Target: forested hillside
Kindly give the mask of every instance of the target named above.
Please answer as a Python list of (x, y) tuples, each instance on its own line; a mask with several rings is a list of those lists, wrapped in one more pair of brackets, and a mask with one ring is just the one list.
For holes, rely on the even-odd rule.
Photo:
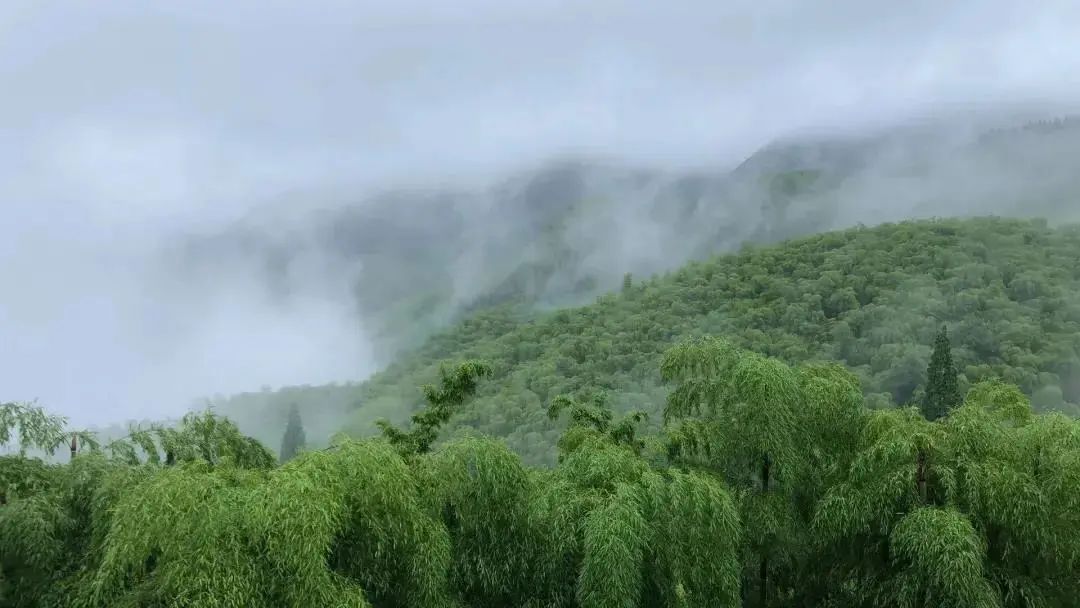
[[(976, 124), (937, 115), (926, 121), (868, 132), (786, 138), (760, 149), (733, 170), (710, 168), (677, 171), (590, 160), (558, 161), (474, 188), (412, 186), (369, 197), (350, 198), (348, 191), (312, 192), (285, 197), (276, 208), (255, 208), (246, 219), (226, 229), (169, 243), (167, 261), (159, 272), (167, 298), (199, 310), (214, 310), (215, 300), (256, 299), (284, 317), (315, 302), (335, 302), (301, 324), (330, 324), (345, 343), (363, 346), (325, 364), (334, 368), (341, 384), (254, 390), (259, 383), (281, 386), (272, 377), (246, 388), (247, 392), (213, 397), (217, 407), (263, 441), (274, 443), (292, 403), (319, 404), (308, 410), (313, 439), (326, 440), (359, 401), (356, 382), (405, 358), (411, 379), (392, 368), (389, 383), (401, 386), (370, 392), (348, 429), (364, 434), (379, 415), (401, 419), (401, 403), (416, 403), (416, 382), (433, 377), (432, 358), (420, 366), (412, 353), (431, 350), (428, 339), (437, 334), (464, 335), (458, 324), (514, 325), (557, 309), (582, 306), (619, 288), (628, 272), (636, 283), (712, 256), (738, 252), (743, 245), (770, 246), (786, 239), (887, 221), (948, 216), (1045, 217), (1050, 224), (1080, 220), (1080, 208), (1073, 203), (1080, 173), (1073, 150), (1080, 145), (1080, 122), (1069, 118), (1026, 122), (997, 118)], [(1069, 373), (1022, 383), (1037, 399), (1039, 406), (1078, 400), (1068, 394)], [(904, 371), (868, 383), (868, 390), (905, 399)], [(928, 346), (922, 334), (888, 356), (915, 362)], [(638, 374), (618, 387), (650, 402), (656, 399)], [(551, 441), (553, 430), (540, 420), (533, 425)], [(852, 355), (852, 365), (868, 366), (867, 356)], [(957, 327), (972, 342), (978, 328)], [(871, 375), (882, 376), (881, 362), (871, 365)], [(453, 347), (437, 352), (453, 359)], [(1013, 362), (1012, 367), (1044, 368)], [(966, 249), (960, 254), (980, 264)], [(848, 360), (850, 353), (828, 353)]]
[[(127, 437), (103, 437), (73, 428), (35, 404), (0, 403), (0, 559), (0, 608), (202, 608), (347, 606), (380, 608), (823, 607), (1070, 608), (1080, 603), (1080, 425), (1075, 416), (1080, 395), (1080, 227), (997, 218), (906, 222), (827, 233), (690, 264), (676, 272), (642, 281), (626, 275), (621, 289), (588, 306), (540, 313), (506, 306), (476, 315), (361, 385), (302, 388), (237, 397), (230, 407), (256, 417), (286, 411), (274, 435), (260, 442), (214, 412), (191, 413), (175, 425), (134, 428)], [(314, 439), (304, 420), (328, 435), (326, 412), (353, 404), (347, 431), (367, 438)], [(62, 465), (32, 456), (59, 451), (69, 456)]]
[[(935, 333), (943, 323), (948, 325), (962, 390), (983, 379), (999, 378), (1019, 386), (1040, 411), (1080, 412), (1080, 229), (1074, 226), (1052, 227), (1041, 221), (982, 218), (966, 220), (926, 220), (833, 232), (689, 264), (679, 271), (641, 281), (629, 276), (623, 290), (600, 297), (593, 305), (538, 314), (510, 306), (486, 311), (445, 332), (363, 384), (238, 396), (221, 410), (264, 419), (296, 402), (314, 421), (327, 404), (336, 414), (343, 403), (354, 407), (345, 430), (357, 435), (373, 434), (378, 417), (400, 422), (422, 399), (418, 386), (434, 380), (442, 362), (480, 357), (493, 363), (493, 378), (482, 387), (476, 401), (449, 423), (453, 429), (473, 429), (503, 437), (530, 462), (553, 462), (560, 425), (547, 420), (544, 407), (557, 394), (605, 390), (615, 411), (641, 409), (652, 414), (652, 429), (666, 394), (657, 371), (661, 353), (679, 338), (721, 334), (741, 346), (794, 363), (820, 359), (841, 361), (858, 376), (871, 408), (920, 400)], [(275, 443), (285, 422), (283, 412), (278, 423), (261, 438)]]

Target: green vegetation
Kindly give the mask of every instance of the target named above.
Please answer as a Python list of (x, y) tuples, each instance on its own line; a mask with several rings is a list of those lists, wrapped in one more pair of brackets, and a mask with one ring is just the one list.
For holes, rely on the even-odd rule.
[[(663, 410), (664, 428), (658, 435), (641, 434), (642, 412), (616, 418), (601, 393), (588, 402), (561, 395), (547, 409), (550, 418), (570, 413), (555, 468), (529, 468), (499, 440), (472, 435), (434, 447), (440, 428), (475, 392), (492, 369), (477, 361), (443, 372), (440, 387), (424, 387), (428, 404), (404, 430), (384, 422), (381, 437), (358, 441), (345, 438), (324, 450), (306, 451), (279, 467), (269, 452), (211, 413), (187, 416), (178, 428), (141, 431), (103, 447), (91, 441), (64, 466), (20, 456), (0, 457), (0, 606), (10, 608), (138, 606), (143, 607), (522, 607), (927, 606), (980, 607), (1075, 606), (1080, 593), (1080, 423), (1057, 413), (1037, 415), (1017, 388), (995, 381), (978, 382), (947, 416), (928, 422), (915, 407), (869, 410), (856, 376), (836, 364), (788, 365), (777, 359), (742, 350), (726, 340), (711, 338), (682, 342), (666, 352), (659, 371), (674, 387)], [(34, 407), (5, 405), (4, 438), (16, 430), (35, 448), (52, 448), (64, 422)]]
[(946, 416), (950, 410), (961, 402), (961, 397), (958, 384), (957, 373), (951, 354), (951, 345), (948, 338), (947, 327), (943, 326), (935, 338), (933, 350), (927, 372), (927, 386), (922, 405), (922, 413), (925, 418), (932, 421)]
[[(150, 426), (106, 442), (29, 403), (0, 405), (0, 447), (19, 448), (0, 459), (0, 608), (196, 607), (553, 608), (653, 607), (1054, 608), (1080, 605), (1080, 421), (1073, 417), (1080, 394), (1080, 228), (989, 218), (905, 223), (831, 233), (689, 265), (676, 273), (639, 282), (627, 275), (621, 290), (585, 307), (538, 314), (510, 306), (486, 311), (441, 335), (364, 384), (261, 394), (261, 405), (292, 409), (280, 459), (213, 410), (190, 414), (173, 426)], [(320, 415), (318, 397), (335, 406), (355, 398), (349, 436), (293, 453), (300, 424)], [(68, 445), (71, 462), (56, 465), (27, 455), (38, 449), (50, 453)]]
[(279, 456), (280, 462), (284, 463), (293, 458), (302, 450), (306, 447), (306, 437), (298, 407), (294, 403), (290, 408), (285, 431), (282, 440)]
[[(539, 314), (511, 306), (488, 310), (443, 333), (362, 385), (339, 387), (336, 400), (354, 405), (346, 431), (361, 437), (377, 432), (374, 420), (385, 417), (400, 423), (424, 400), (417, 387), (436, 379), (443, 360), (484, 359), (492, 364), (492, 378), (480, 387), (477, 398), (448, 424), (452, 432), (477, 432), (502, 437), (530, 463), (553, 463), (562, 426), (544, 415), (546, 404), (562, 393), (586, 399), (591, 390), (605, 390), (616, 413), (640, 410), (649, 413), (648, 431), (659, 430), (660, 406), (668, 393), (657, 370), (663, 353), (679, 339), (721, 334), (737, 345), (791, 363), (825, 360), (841, 362), (859, 377), (868, 404), (873, 408), (924, 403), (935, 335), (947, 323), (960, 395), (982, 380), (999, 379), (1021, 388), (1038, 410), (1080, 415), (1080, 227), (1049, 227), (1045, 222), (984, 218), (971, 220), (914, 221), (833, 232), (693, 263), (667, 275), (633, 281), (629, 289), (601, 297), (591, 306)], [(289, 396), (316, 412), (319, 403), (293, 391)]]

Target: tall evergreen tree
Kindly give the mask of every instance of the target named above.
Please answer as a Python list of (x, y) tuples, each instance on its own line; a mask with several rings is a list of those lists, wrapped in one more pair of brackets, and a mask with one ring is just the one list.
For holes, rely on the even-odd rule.
[(295, 457), (306, 444), (306, 437), (297, 405), (293, 404), (290, 409), (286, 429), (283, 437), (280, 455), (280, 459), (282, 463), (286, 462)]
[(958, 383), (958, 374), (951, 355), (951, 349), (946, 327), (943, 325), (936, 337), (932, 354), (927, 373), (927, 387), (921, 409), (924, 417), (928, 420), (933, 421), (946, 416), (951, 409), (959, 405), (962, 400)]

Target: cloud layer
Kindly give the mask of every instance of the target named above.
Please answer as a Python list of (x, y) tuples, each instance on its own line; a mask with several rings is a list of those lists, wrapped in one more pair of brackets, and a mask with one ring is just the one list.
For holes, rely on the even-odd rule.
[(567, 153), (621, 158), (661, 166), (726, 166), (778, 136), (812, 128), (862, 129), (938, 110), (976, 112), (1007, 105), (1072, 104), (1080, 98), (1080, 8), (1072, 1), (1012, 2), (724, 2), (635, 3), (612, 0), (505, 0), (294, 3), (196, 0), (167, 6), (127, 0), (83, 4), (16, 1), (0, 6), (0, 285), (0, 399), (35, 398), (83, 422), (174, 413), (196, 395), (274, 385), (361, 377), (372, 370), (362, 332), (345, 298), (314, 278), (305, 297), (283, 303), (268, 298), (238, 270), (232, 288), (208, 300), (189, 296), (200, 286), (169, 280), (149, 261), (160, 244), (181, 231), (219, 227), (271, 199), (310, 209), (330, 202), (291, 194), (327, 188), (358, 193), (378, 183), (484, 182), (499, 173)]

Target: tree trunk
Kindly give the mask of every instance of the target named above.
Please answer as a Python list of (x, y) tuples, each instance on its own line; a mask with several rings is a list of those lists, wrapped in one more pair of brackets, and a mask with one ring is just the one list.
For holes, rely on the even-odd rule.
[(72, 460), (76, 457), (78, 449), (77, 438), (76, 434), (72, 434), (70, 445), (70, 453)]
[(771, 469), (771, 463), (770, 459), (767, 455), (763, 457), (761, 474), (762, 478), (762, 493), (769, 492)]
[(767, 605), (768, 589), (768, 557), (762, 557), (760, 562), (759, 571), (759, 608), (763, 608)]
[[(922, 504), (926, 505), (928, 501), (927, 481), (928, 475), (928, 457), (925, 451), (920, 449), (917, 454), (917, 463), (916, 478), (919, 496)], [(926, 591), (924, 586), (916, 601), (916, 608), (925, 608), (927, 604)]]

